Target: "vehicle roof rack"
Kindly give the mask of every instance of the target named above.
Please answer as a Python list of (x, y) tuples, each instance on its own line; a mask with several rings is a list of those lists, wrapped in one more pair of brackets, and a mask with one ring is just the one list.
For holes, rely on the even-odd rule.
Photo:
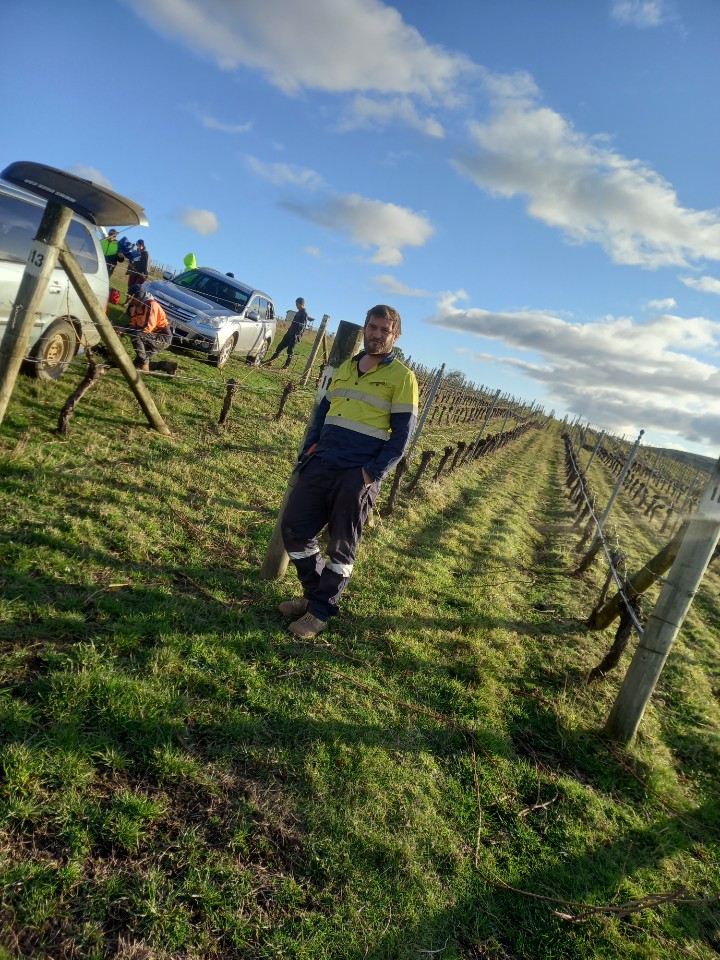
[(148, 222), (143, 208), (129, 199), (87, 179), (47, 165), (26, 161), (17, 161), (6, 167), (0, 175), (3, 179), (47, 200), (52, 200), (68, 207), (97, 226), (148, 226)]

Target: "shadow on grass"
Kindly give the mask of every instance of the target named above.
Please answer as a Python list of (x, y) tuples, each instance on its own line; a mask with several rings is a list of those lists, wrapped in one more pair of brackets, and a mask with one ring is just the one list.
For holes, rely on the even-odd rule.
[[(468, 893), (448, 909), (434, 912), (401, 932), (396, 930), (371, 945), (367, 957), (408, 957), (433, 951), (466, 958), (532, 958), (536, 960), (576, 960), (577, 956), (667, 957), (701, 945), (714, 955), (720, 948), (720, 901), (700, 906), (671, 903), (627, 917), (637, 925), (633, 930), (620, 918), (592, 919), (579, 925), (557, 917), (552, 911), (573, 915), (580, 912), (575, 904), (620, 904), (649, 894), (668, 893), (689, 899), (715, 894), (704, 863), (720, 832), (720, 798), (713, 795), (694, 808), (677, 812), (664, 805), (642, 784), (653, 775), (636, 760), (614, 752), (595, 731), (567, 727), (557, 718), (551, 696), (558, 678), (530, 663), (516, 682), (534, 693), (516, 699), (516, 711), (508, 717), (508, 732), (518, 758), (527, 758), (535, 768), (538, 794), (530, 782), (526, 800), (530, 807), (541, 795), (551, 801), (548, 806), (532, 810), (522, 821), (516, 811), (492, 794), (482, 798), (482, 830), (478, 872), (472, 871), (466, 885)], [(588, 787), (612, 804), (621, 796), (630, 809), (644, 804), (646, 825), (626, 827), (620, 815), (604, 836), (582, 847), (577, 838), (585, 817)], [(682, 873), (659, 888), (654, 875), (674, 859), (678, 866), (697, 856), (700, 892), (686, 892)], [(502, 881), (519, 890), (565, 902), (545, 902), (503, 888)], [(537, 849), (537, 856), (527, 858), (527, 849)], [(517, 807), (525, 802), (521, 792), (516, 799)]]
[[(226, 564), (135, 564), (112, 553), (105, 545), (67, 543), (36, 525), (21, 531), (22, 543), (139, 580), (117, 591), (67, 581), (36, 569), (2, 575), (1, 595), (9, 604), (22, 595), (28, 603), (4, 634), (8, 649), (40, 644), (8, 670), (15, 689), (3, 743), (81, 755), (96, 773), (78, 816), (80, 841), (60, 819), (26, 811), (14, 824), (19, 848), (50, 849), (62, 864), (69, 844), (87, 842), (92, 860), (90, 877), (72, 879), (66, 895), (73, 907), (58, 930), (28, 952), (52, 951), (62, 935), (81, 942), (83, 925), (99, 924), (116, 954), (123, 936), (156, 934), (146, 903), (168, 904), (145, 884), (148, 866), (171, 879), (181, 915), (199, 928), (212, 917), (213, 950), (230, 959), (284, 955), (262, 941), (283, 930), (296, 949), (294, 924), (307, 923), (308, 942), (344, 897), (341, 876), (326, 866), (334, 851), (318, 849), (312, 828), (313, 807), (333, 806), (342, 825), (341, 855), (354, 854), (346, 869), (383, 877), (390, 891), (407, 896), (407, 867), (391, 844), (364, 836), (362, 818), (346, 817), (367, 772), (352, 767), (360, 747), (394, 761), (426, 759), (446, 770), (467, 761), (468, 740), (455, 729), (398, 708), (386, 721), (369, 693), (364, 703), (348, 700), (342, 719), (323, 716), (346, 682), (316, 668), (318, 663), (349, 671), (334, 640), (348, 641), (350, 659), (375, 654), (371, 684), (391, 693), (402, 675), (417, 677), (399, 696), (462, 723), (466, 713), (477, 648), (464, 645), (464, 631), (510, 630), (535, 638), (539, 632), (571, 633), (577, 627), (482, 615), (456, 602), (432, 617), (362, 616), (329, 631), (330, 647), (308, 648), (282, 634), (271, 588), (261, 588), (255, 575)], [(611, 900), (624, 876), (635, 879), (676, 852), (686, 852), (719, 818), (715, 800), (691, 814), (700, 826), (688, 830), (680, 817), (658, 815), (645, 828), (615, 829), (611, 846), (598, 841), (578, 850), (574, 830), (584, 817), (584, 795), (529, 814), (522, 824), (497, 788), (482, 797), (485, 819), (480, 859), (520, 888), (577, 899)], [(333, 955), (402, 958), (445, 954), (472, 958), (509, 956), (571, 960), (583, 955), (647, 956), (641, 934), (608, 931), (598, 922), (579, 928), (552, 916), (551, 907), (493, 887), (465, 864), (453, 865), (439, 844), (427, 861), (448, 884), (443, 909), (428, 909), (421, 920), (381, 934), (363, 950)], [(531, 653), (512, 680), (522, 692), (508, 710), (507, 735), (487, 744), (492, 756), (537, 762), (545, 780), (567, 778), (605, 794), (644, 800), (644, 790), (592, 733), (563, 728), (552, 706), (562, 681)], [(118, 793), (163, 791), (171, 799), (162, 834), (137, 850), (122, 839), (129, 801)], [(407, 632), (442, 631), (434, 662), (401, 653), (394, 659), (385, 635), (400, 626)], [(204, 899), (203, 878), (226, 851), (255, 875), (249, 892), (234, 878)], [(713, 915), (694, 918), (684, 907), (675, 909), (678, 943), (703, 935), (711, 943)], [(231, 920), (217, 919), (224, 903), (238, 918), (250, 911), (262, 919), (244, 942), (227, 934)], [(466, 520), (481, 493), (457, 496), (448, 513), (457, 523)], [(442, 522), (435, 517), (423, 527), (421, 549), (435, 553)], [(319, 756), (330, 773), (321, 784), (329, 793), (318, 798), (314, 768)], [(209, 860), (191, 860), (188, 833), (200, 838)], [(159, 758), (169, 753), (178, 767), (169, 787)], [(220, 770), (212, 790), (199, 781), (196, 766), (209, 776)], [(106, 779), (98, 774), (100, 759), (116, 765)], [(104, 886), (103, 874), (118, 875), (126, 885)], [(240, 593), (253, 595), (252, 606), (232, 606)], [(268, 609), (255, 602), (255, 590), (266, 590)], [(467, 770), (462, 789), (475, 801)], [(513, 862), (534, 862), (520, 874)], [(290, 817), (282, 812), (282, 796), (292, 808)], [(292, 820), (295, 840), (286, 841)], [(220, 590), (230, 601), (211, 596)]]
[[(647, 884), (655, 868), (669, 856), (691, 853), (698, 838), (685, 828), (681, 817), (659, 817), (645, 829), (620, 830), (611, 843), (600, 842), (569, 855), (559, 849), (551, 859), (524, 873), (494, 865), (485, 873), (486, 858), (482, 845), (479, 861), (480, 874), (467, 881), (471, 891), (448, 909), (434, 912), (415, 925), (390, 934), (369, 945), (368, 958), (409, 957), (421, 953), (472, 958), (531, 958), (535, 960), (575, 960), (579, 956), (629, 957), (638, 960), (684, 955), (697, 956), (698, 944), (714, 955), (720, 947), (720, 908), (717, 904), (701, 907), (671, 903), (629, 915), (634, 928), (610, 914), (578, 924), (557, 917), (553, 911), (574, 916), (582, 913), (574, 904), (613, 905), (639, 898), (638, 885), (646, 892), (684, 894), (681, 883), (666, 891)], [(697, 823), (717, 825), (720, 814), (720, 804), (712, 799), (691, 812)], [(556, 899), (560, 902), (544, 902), (503, 888), (493, 877), (526, 892)], [(527, 825), (544, 835), (548, 824), (536, 815), (536, 823)]]

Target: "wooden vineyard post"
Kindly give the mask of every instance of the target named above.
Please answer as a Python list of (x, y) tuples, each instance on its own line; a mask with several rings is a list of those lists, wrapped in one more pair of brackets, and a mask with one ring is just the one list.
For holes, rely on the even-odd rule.
[(427, 450), (422, 453), (420, 463), (415, 475), (408, 485), (406, 491), (408, 495), (412, 494), (417, 487), (423, 475), (427, 470), (431, 461), (436, 455), (436, 451), (432, 450)]
[(9, 318), (5, 333), (0, 342), (0, 425), (3, 420), (23, 361), (26, 354), (35, 319), (46, 291), (72, 218), (72, 209), (53, 201), (48, 201), (30, 250), (26, 265)]
[(285, 408), (291, 393), (295, 391), (296, 387), (294, 382), (290, 381), (286, 385), (283, 391), (278, 410), (274, 418), (276, 421), (280, 421), (284, 414)]
[(511, 409), (511, 403), (508, 398), (505, 416), (502, 425), (492, 449), (494, 453), (502, 444), (504, 440), (502, 440)]
[(225, 398), (224, 399), (222, 409), (218, 421), (218, 426), (223, 426), (225, 423), (229, 415), (233, 400), (238, 388), (238, 384), (233, 378), (227, 381)]
[(170, 437), (170, 431), (159, 412), (150, 393), (122, 344), (110, 321), (101, 308), (83, 273), (70, 250), (63, 243), (59, 255), (60, 262), (111, 355), (136, 397), (151, 426), (160, 433)]
[(630, 742), (635, 735), (673, 644), (720, 539), (720, 458), (715, 464), (695, 515), (690, 522), (676, 559), (672, 566), (648, 621), (606, 724), (606, 732), (612, 737), (624, 743)]
[(458, 462), (463, 455), (467, 445), (465, 441), (457, 441), (457, 448), (450, 467), (450, 472), (454, 472), (458, 464)]
[[(299, 447), (298, 454), (304, 449), (305, 441), (313, 425), (318, 407), (327, 390), (338, 367), (357, 352), (363, 333), (362, 326), (345, 321), (341, 321), (335, 336), (328, 361), (323, 371), (303, 438)], [(294, 470), (290, 476), (288, 482), (260, 571), (260, 577), (264, 580), (272, 580), (281, 578), (287, 570), (289, 559), (283, 544), (281, 528), (282, 518), (286, 504), (292, 490), (297, 483), (298, 475)]]
[(475, 459), (486, 428), (493, 414), (501, 393), (500, 389), (498, 389), (495, 394), (491, 405), (488, 407), (486, 415), (478, 435), (474, 443), (471, 447), (471, 451), (468, 455), (468, 459), (471, 463)]
[(394, 510), (402, 479), (408, 468), (407, 458), (403, 456), (398, 463), (395, 468), (392, 486), (384, 512), (385, 516), (390, 516)]
[(65, 403), (59, 416), (56, 432), (60, 435), (65, 436), (69, 433), (70, 421), (79, 402), (95, 385), (109, 369), (105, 364), (98, 363), (89, 347), (86, 352), (88, 363), (88, 371), (81, 382)]
[(434, 482), (438, 480), (447, 462), (454, 451), (454, 447), (448, 444), (444, 449), (444, 451), (435, 473), (433, 478)]
[(418, 421), (409, 449), (406, 455), (406, 460), (409, 462), (412, 458), (415, 447), (422, 433), (426, 421), (433, 404), (445, 370), (444, 362), (438, 371), (432, 384)]
[[(628, 578), (624, 593), (630, 599), (645, 592), (671, 568), (678, 554), (681, 545), (686, 533), (688, 522), (686, 521), (670, 541), (650, 560), (645, 563), (638, 573)], [(590, 629), (597, 630), (603, 630), (613, 622), (620, 614), (624, 606), (623, 597), (619, 592), (609, 601), (593, 611), (588, 620), (587, 624)]]
[(299, 380), (299, 385), (303, 386), (306, 384), (311, 372), (321, 345), (324, 339), (326, 329), (330, 318), (326, 313), (322, 318), (321, 322), (317, 331), (316, 337), (306, 364), (305, 369)]

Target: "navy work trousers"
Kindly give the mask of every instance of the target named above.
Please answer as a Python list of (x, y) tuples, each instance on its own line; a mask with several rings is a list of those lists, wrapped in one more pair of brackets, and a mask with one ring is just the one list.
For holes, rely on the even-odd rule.
[[(351, 575), (364, 524), (379, 491), (379, 481), (366, 488), (361, 467), (335, 469), (324, 467), (319, 456), (314, 456), (301, 471), (296, 485), (290, 495), (282, 518), (282, 534), (285, 547), (296, 568), (305, 597), (309, 600), (309, 612), (322, 621), (338, 613), (338, 603)], [(328, 529), (327, 561), (322, 558), (317, 537), (326, 525)]]
[(285, 364), (286, 367), (290, 365), (296, 348), (302, 337), (302, 332), (298, 333), (293, 331), (292, 326), (286, 332), (282, 339), (277, 346), (272, 356), (269, 358), (268, 363), (275, 360), (283, 350), (287, 350), (288, 354)]

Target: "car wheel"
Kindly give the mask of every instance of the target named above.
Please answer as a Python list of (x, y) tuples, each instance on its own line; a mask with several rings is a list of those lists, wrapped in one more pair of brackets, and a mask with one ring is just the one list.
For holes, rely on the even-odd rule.
[(30, 360), (27, 365), (30, 375), (40, 380), (51, 381), (58, 379), (63, 375), (76, 352), (78, 343), (74, 327), (65, 320), (56, 320), (45, 331), (32, 350)]
[(271, 345), (271, 340), (267, 339), (263, 343), (257, 352), (254, 356), (248, 356), (247, 362), (258, 368), (265, 358)]
[(227, 340), (217, 355), (211, 358), (211, 361), (216, 367), (221, 368), (227, 363), (234, 349), (237, 342), (237, 335), (234, 335)]

